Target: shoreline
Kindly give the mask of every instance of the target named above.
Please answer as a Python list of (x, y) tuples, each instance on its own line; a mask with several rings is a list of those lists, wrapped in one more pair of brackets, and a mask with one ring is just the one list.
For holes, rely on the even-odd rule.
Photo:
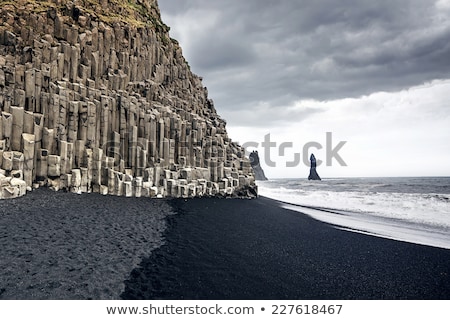
[(385, 239), (338, 229), (332, 225), (315, 220), (308, 215), (282, 208), (276, 200), (261, 197), (252, 200), (207, 198), (197, 199), (168, 199), (128, 198), (87, 194), (78, 195), (41, 189), (21, 198), (0, 202), (0, 299), (215, 299), (220, 300), (255, 299), (300, 300), (317, 299), (450, 299), (450, 250)]
[(126, 289), (120, 298), (125, 299), (285, 299), (293, 300), (328, 299), (450, 299), (450, 250), (425, 246), (376, 237), (337, 229), (332, 225), (312, 219), (305, 214), (281, 208), (276, 200), (261, 197), (253, 200), (225, 199), (174, 199), (169, 202), (178, 214), (169, 218), (169, 227), (166, 233), (166, 244), (156, 250), (133, 271), (126, 283)]

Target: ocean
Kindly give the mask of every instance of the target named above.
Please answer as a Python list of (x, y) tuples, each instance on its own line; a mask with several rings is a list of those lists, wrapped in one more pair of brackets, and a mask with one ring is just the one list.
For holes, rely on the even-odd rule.
[(283, 202), (283, 207), (298, 211), (309, 215), (314, 218), (334, 225), (338, 228), (350, 231), (370, 234), (376, 236), (443, 248), (450, 249), (450, 177), (398, 177), (394, 178), (332, 178), (319, 181), (309, 181), (305, 179), (275, 179), (267, 181), (258, 181), (259, 195)]

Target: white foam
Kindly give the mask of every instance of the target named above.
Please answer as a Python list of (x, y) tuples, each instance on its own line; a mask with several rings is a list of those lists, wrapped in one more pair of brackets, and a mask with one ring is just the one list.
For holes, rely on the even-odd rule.
[(364, 191), (360, 192), (340, 192), (320, 190), (310, 191), (291, 189), (282, 187), (270, 188), (263, 185), (259, 185), (259, 194), (266, 197), (294, 204), (350, 211), (358, 213), (403, 220), (416, 223), (439, 226), (446, 228), (450, 228), (450, 202), (447, 195), (440, 195), (399, 193), (369, 192)]
[(400, 220), (384, 219), (368, 215), (365, 216), (360, 214), (349, 212), (328, 212), (316, 209), (296, 206), (283, 203), (282, 207), (291, 210), (300, 212), (309, 215), (315, 219), (335, 225), (339, 229), (391, 239), (441, 248), (450, 249), (450, 232), (444, 229), (428, 227), (421, 224), (408, 224)]
[(393, 192), (375, 192), (366, 190), (356, 191), (354, 187), (349, 191), (335, 191), (331, 187), (328, 191), (325, 185), (318, 189), (315, 184), (310, 186), (308, 182), (302, 182), (303, 186), (291, 185), (272, 185), (268, 183), (258, 183), (259, 195), (284, 202), (283, 207), (307, 214), (314, 218), (334, 225), (341, 229), (368, 234), (381, 237), (443, 248), (450, 249), (450, 202), (448, 194), (407, 193)]

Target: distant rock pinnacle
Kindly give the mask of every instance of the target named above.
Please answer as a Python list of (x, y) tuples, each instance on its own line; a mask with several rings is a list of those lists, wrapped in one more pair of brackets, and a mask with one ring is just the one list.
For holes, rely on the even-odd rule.
[(260, 165), (260, 161), (258, 153), (258, 151), (253, 151), (249, 156), (249, 157), (251, 164), (252, 167), (255, 174), (255, 179), (257, 180), (264, 181), (268, 180), (264, 173), (264, 172), (261, 166)]
[(321, 180), (321, 179), (318, 174), (316, 170), (316, 159), (314, 155), (315, 154), (311, 154), (310, 159), (311, 164), (310, 173), (308, 179), (309, 180)]

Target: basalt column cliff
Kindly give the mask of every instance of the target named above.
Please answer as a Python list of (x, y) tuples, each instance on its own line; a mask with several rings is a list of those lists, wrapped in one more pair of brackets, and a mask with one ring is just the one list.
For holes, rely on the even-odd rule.
[(33, 1), (0, 1), (0, 199), (21, 196), (28, 190), (42, 186), (79, 192), (96, 192), (113, 195), (190, 197), (195, 196), (229, 196), (254, 197), (256, 193), (253, 171), (243, 149), (228, 138), (224, 121), (218, 115), (200, 78), (192, 73), (177, 42), (169, 37), (167, 26), (162, 23), (156, 0), (67, 1), (61, 0)]

